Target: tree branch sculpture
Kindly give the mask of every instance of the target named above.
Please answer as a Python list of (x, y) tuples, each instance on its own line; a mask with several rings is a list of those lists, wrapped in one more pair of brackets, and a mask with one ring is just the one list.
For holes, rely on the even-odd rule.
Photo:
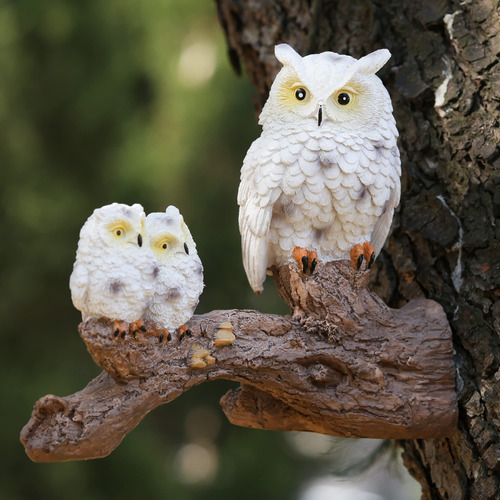
[(21, 431), (21, 440), (32, 461), (47, 462), (96, 458), (108, 455), (149, 411), (176, 398), (194, 386), (213, 379), (227, 379), (241, 382), (240, 388), (225, 395), (221, 401), (225, 413), (233, 424), (262, 429), (311, 431), (336, 436), (381, 438), (413, 438), (450, 436), (456, 428), (457, 409), (451, 332), (444, 312), (437, 302), (417, 298), (398, 311), (391, 309), (366, 288), (369, 272), (354, 272), (347, 261), (319, 264), (313, 276), (304, 276), (293, 263), (273, 272), (280, 293), (293, 311), (289, 316), (270, 315), (248, 310), (216, 311), (193, 317), (189, 324), (191, 336), (160, 339), (161, 332), (152, 330), (122, 339), (111, 334), (111, 321), (104, 318), (80, 323), (79, 332), (95, 362), (105, 371), (80, 391), (67, 397), (45, 396), (36, 403), (31, 419)]

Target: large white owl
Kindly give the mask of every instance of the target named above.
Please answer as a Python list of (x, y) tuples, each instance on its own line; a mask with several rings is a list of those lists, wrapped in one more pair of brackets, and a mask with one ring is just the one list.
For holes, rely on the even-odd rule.
[(121, 321), (133, 323), (141, 320), (153, 292), (155, 262), (150, 250), (143, 246), (143, 233), (145, 218), (144, 208), (140, 204), (129, 205), (114, 203), (95, 210), (82, 227), (73, 270), (70, 279), (70, 288), (74, 306), (81, 311), (83, 320), (99, 317), (106, 317), (117, 321), (118, 328), (122, 333), (126, 330)]
[(179, 211), (175, 206), (169, 206), (164, 213), (151, 213), (146, 217), (145, 228), (145, 244), (150, 247), (156, 257), (157, 267), (155, 271), (156, 281), (155, 289), (144, 318), (155, 322), (162, 328), (172, 331), (183, 326), (192, 316), (197, 305), (204, 286), (203, 281), (203, 267), (192, 236)]
[(395, 208), (399, 202), (401, 169), (397, 139), (398, 133), (393, 115), (390, 97), (382, 82), (375, 74), (390, 58), (390, 52), (383, 48), (357, 60), (350, 56), (327, 52), (301, 57), (286, 43), (275, 47), (275, 55), (283, 65), (271, 88), (269, 97), (260, 116), (259, 123), (263, 128), (261, 136), (251, 144), (243, 163), (238, 197), (243, 263), (250, 285), (257, 294), (262, 291), (267, 269), (273, 265), (280, 266), (296, 259), (303, 272), (313, 271), (317, 260), (328, 261), (350, 258), (358, 269), (365, 257), (370, 264), (383, 245), (388, 233)]

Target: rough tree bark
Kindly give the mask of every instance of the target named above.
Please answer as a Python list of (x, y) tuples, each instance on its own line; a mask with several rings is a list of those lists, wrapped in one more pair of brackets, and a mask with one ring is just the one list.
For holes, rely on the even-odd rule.
[(359, 57), (377, 48), (387, 47), (394, 56), (381, 74), (392, 96), (399, 130), (403, 167), (403, 191), (401, 205), (393, 223), (393, 231), (377, 264), (372, 286), (389, 304), (400, 305), (415, 297), (425, 296), (440, 301), (448, 316), (453, 332), (459, 401), (459, 430), (451, 438), (401, 441), (406, 465), (422, 486), (424, 499), (492, 499), (500, 496), (500, 352), (499, 348), (500, 312), (500, 222), (500, 149), (499, 107), (500, 91), (500, 17), (498, 0), (461, 1), (457, 0), (354, 0), (349, 2), (313, 0), (217, 0), (221, 23), (226, 33), (230, 56), (237, 71), (241, 61), (257, 90), (257, 111), (265, 101), (278, 66), (273, 54), (273, 45), (286, 41), (302, 54), (330, 50)]

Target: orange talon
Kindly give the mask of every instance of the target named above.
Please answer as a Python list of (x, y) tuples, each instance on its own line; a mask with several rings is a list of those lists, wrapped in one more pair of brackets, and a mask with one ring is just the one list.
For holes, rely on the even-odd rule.
[(318, 262), (318, 256), (316, 251), (308, 251), (308, 257), (310, 264), (310, 270), (311, 274), (313, 273)]
[(134, 335), (140, 331), (144, 332), (148, 331), (147, 330), (145, 326), (143, 320), (139, 319), (129, 324), (129, 331), (132, 335), (136, 336)]
[(362, 266), (364, 261), (366, 260), (366, 269), (370, 269), (375, 259), (375, 250), (373, 246), (368, 242), (364, 242), (364, 243), (353, 246), (350, 252), (350, 258), (352, 266), (356, 270), (360, 270)]
[(295, 247), (292, 253), (292, 255), (297, 263), (298, 266), (302, 271), (305, 275), (309, 270), (311, 274), (317, 265), (318, 259), (317, 252), (304, 249), (300, 247)]
[(123, 340), (125, 337), (127, 329), (124, 324), (125, 323), (121, 320), (114, 320), (112, 324), (112, 330), (115, 337), (116, 337), (120, 336)]
[(191, 330), (186, 326), (188, 325), (183, 325), (178, 329), (179, 333), (179, 340), (181, 340), (186, 336), (190, 337), (191, 335)]
[(364, 257), (366, 260), (368, 264), (367, 263), (367, 267), (369, 270), (372, 266), (376, 256), (374, 247), (369, 243), (364, 241), (363, 245), (363, 249)]
[(352, 266), (355, 270), (359, 270), (363, 262), (364, 258), (363, 246), (360, 244), (356, 244), (358, 245), (353, 246), (350, 252), (350, 258)]
[(167, 329), (163, 329), (159, 331), (162, 332), (158, 335), (158, 339), (161, 344), (166, 338), (166, 341), (170, 341), (172, 340), (172, 336), (171, 335)]
[(299, 269), (303, 269), (304, 274), (307, 269), (307, 262), (304, 269), (304, 261), (307, 261), (307, 250), (303, 249), (299, 247), (295, 247), (295, 248), (292, 253), (292, 255), (297, 263)]

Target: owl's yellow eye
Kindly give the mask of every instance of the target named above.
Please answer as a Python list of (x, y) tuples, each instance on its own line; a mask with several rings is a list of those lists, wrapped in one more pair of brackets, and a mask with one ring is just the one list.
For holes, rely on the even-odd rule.
[(175, 243), (175, 242), (170, 235), (167, 236), (163, 235), (156, 239), (152, 244), (152, 248), (159, 253), (163, 253), (171, 248), (171, 245)]
[(350, 97), (348, 93), (344, 92), (343, 92), (338, 95), (337, 100), (340, 105), (347, 105), (350, 101)]
[(333, 99), (338, 106), (345, 107), (352, 105), (355, 102), (356, 92), (349, 89), (343, 88), (333, 95)]
[(114, 238), (118, 239), (122, 239), (128, 237), (133, 228), (128, 221), (124, 220), (117, 220), (107, 225), (107, 230), (111, 233)]
[(297, 100), (302, 101), (306, 98), (307, 94), (306, 90), (303, 88), (298, 88), (295, 92), (295, 96)]
[(298, 79), (296, 75), (291, 75), (285, 79), (278, 88), (278, 96), (283, 103), (292, 107), (293, 109), (297, 104), (302, 105), (308, 103), (311, 99), (311, 93), (307, 87)]

